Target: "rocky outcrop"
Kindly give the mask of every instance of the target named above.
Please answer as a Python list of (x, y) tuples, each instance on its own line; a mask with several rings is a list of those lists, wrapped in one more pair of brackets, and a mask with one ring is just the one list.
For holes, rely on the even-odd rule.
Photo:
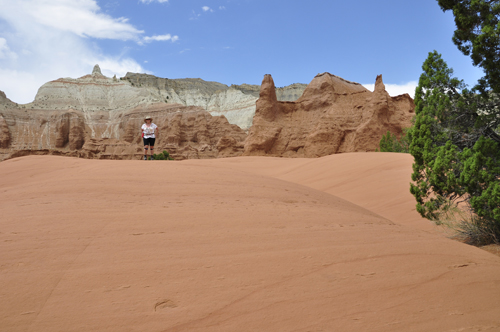
[[(155, 100), (170, 103), (175, 103), (187, 106), (198, 106), (204, 109), (213, 115), (224, 115), (230, 123), (235, 124), (244, 130), (248, 130), (252, 123), (253, 117), (255, 113), (255, 104), (259, 94), (260, 86), (247, 84), (227, 86), (221, 83), (207, 81), (197, 78), (177, 79), (159, 78), (155, 76), (146, 74), (127, 73), (122, 79), (131, 83), (132, 86), (146, 90)], [(287, 101), (294, 101), (300, 97), (306, 86), (307, 85), (297, 83), (289, 86), (277, 89), (278, 100)]]
[(5, 96), (7, 95), (2, 91), (0, 89), (0, 109), (2, 109), (14, 107), (17, 105)]
[[(381, 136), (388, 130), (398, 135), (406, 127), (410, 127), (414, 106), (413, 101), (407, 94), (391, 98), (386, 92), (381, 76), (377, 77), (375, 91), (371, 92), (360, 85), (327, 73), (316, 76), (306, 88), (298, 84), (276, 90), (271, 75), (266, 75), (259, 90), (259, 98), (254, 97), (256, 86), (246, 85), (228, 87), (222, 84), (195, 79), (174, 80), (162, 79), (149, 75), (128, 74), (123, 79), (107, 78), (96, 65), (91, 74), (76, 79), (63, 78), (46, 83), (41, 87), (32, 103), (21, 105), (12, 102), (0, 92), (0, 160), (30, 154), (52, 154), (101, 159), (141, 159), (143, 150), (140, 128), (146, 115), (152, 116), (160, 131), (155, 147), (156, 152), (167, 150), (175, 159), (228, 157), (242, 155), (263, 155), (289, 157), (315, 157), (337, 153), (357, 151), (374, 151), (378, 146)], [(237, 119), (254, 123), (248, 134), (236, 124)], [(300, 94), (296, 101), (282, 101), (279, 97), (293, 99)], [(203, 104), (203, 106), (185, 106), (189, 104)], [(252, 109), (249, 105), (257, 100)]]
[[(156, 143), (156, 151), (160, 152), (166, 149), (175, 159), (198, 158), (219, 158), (219, 147), (225, 151), (220, 156), (229, 156), (241, 154), (246, 133), (236, 125), (230, 124), (224, 116), (213, 116), (200, 107), (188, 106), (162, 101), (150, 94), (147, 90), (135, 87), (128, 81), (105, 77), (97, 65), (91, 74), (77, 79), (63, 78), (44, 84), (39, 90), (34, 101), (30, 104), (18, 105), (7, 99), (4, 94), (0, 94), (0, 160), (17, 156), (33, 154), (53, 154), (102, 159), (140, 159), (143, 153), (142, 141), (140, 128), (146, 115), (151, 115), (161, 131)], [(221, 138), (230, 138), (231, 146), (218, 144)]]
[(9, 148), (11, 138), (10, 136), (10, 132), (7, 124), (5, 120), (1, 114), (0, 116), (0, 148), (5, 149)]
[(377, 76), (375, 90), (371, 92), (359, 84), (345, 80), (329, 73), (318, 74), (307, 87), (301, 97), (296, 102), (286, 102), (278, 101), (273, 79), (270, 74), (264, 77), (253, 123), (244, 147), (244, 155), (262, 155), (292, 157), (315, 157), (344, 152), (375, 151), (383, 134), (389, 130), (399, 136), (403, 128), (410, 127), (414, 111), (413, 101), (408, 94), (391, 98), (386, 91), (381, 76)]
[[(295, 83), (288, 86), (282, 87), (277, 87), (276, 90), (277, 99), (280, 101), (294, 101), (301, 97), (304, 91), (308, 84)], [(241, 85), (231, 85), (230, 89), (231, 88), (238, 90), (246, 94), (254, 96), (257, 100), (259, 98), (260, 90), (260, 85), (255, 85), (243, 84)]]
[(97, 63), (94, 67), (91, 75), (94, 76), (103, 76), (99, 65)]
[(143, 104), (164, 102), (157, 96), (153, 95), (146, 90), (137, 88), (132, 85), (128, 82), (123, 80), (116, 80), (102, 75), (98, 66), (96, 66), (91, 75), (86, 75), (77, 79), (69, 78), (61, 78), (47, 83), (41, 86), (37, 93), (33, 102), (23, 106), (27, 109), (50, 110), (65, 110), (72, 109), (76, 111), (91, 113), (96, 113), (105, 112), (101, 115), (111, 112), (128, 110)]
[(76, 150), (81, 149), (84, 143), (85, 139), (85, 122), (83, 118), (83, 114), (79, 112), (75, 112), (74, 110), (69, 110), (69, 112), (63, 113), (57, 118), (56, 125), (56, 131), (55, 148), (63, 148), (68, 145), (70, 150)]
[[(151, 115), (160, 132), (155, 145), (156, 153), (166, 150), (177, 160), (192, 158), (214, 158), (241, 155), (243, 150), (243, 142), (247, 135), (240, 127), (231, 124), (222, 116), (213, 116), (199, 107), (190, 107), (174, 104), (169, 105), (160, 103), (142, 106), (110, 115), (107, 119), (116, 119), (116, 128), (111, 135), (103, 135), (109, 131), (102, 128), (92, 131), (87, 123), (96, 121), (91, 115), (74, 110), (60, 111), (33, 110), (19, 114), (16, 122), (11, 128), (14, 137), (10, 142), (1, 135), (8, 126), (1, 127), (3, 118), (0, 118), (0, 160), (22, 155), (37, 154), (53, 154), (95, 159), (140, 159), (143, 154), (142, 139), (140, 133), (140, 128), (146, 115)], [(219, 142), (222, 138), (231, 140), (230, 144), (220, 145)], [(224, 150), (219, 156), (219, 148)], [(94, 135), (97, 131), (102, 135)], [(15, 115), (14, 111), (8, 115)]]

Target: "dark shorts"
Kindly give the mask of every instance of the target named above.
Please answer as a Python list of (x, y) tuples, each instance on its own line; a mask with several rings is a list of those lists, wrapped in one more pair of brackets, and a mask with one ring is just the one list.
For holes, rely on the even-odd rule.
[(152, 147), (154, 146), (155, 142), (155, 138), (143, 138), (144, 146), (148, 146), (148, 145)]

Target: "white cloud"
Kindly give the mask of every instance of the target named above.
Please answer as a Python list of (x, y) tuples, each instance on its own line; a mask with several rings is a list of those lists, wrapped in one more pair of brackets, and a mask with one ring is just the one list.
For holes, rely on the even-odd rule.
[(116, 75), (119, 77), (125, 76), (127, 72), (142, 73), (150, 73), (143, 69), (141, 65), (134, 60), (130, 58), (126, 58), (122, 59), (114, 57), (100, 56), (95, 58), (95, 60), (89, 60), (87, 63), (90, 65), (92, 62), (92, 68), (95, 64), (99, 64), (102, 74), (109, 77)]
[[(0, 67), (0, 90), (4, 91), (7, 97), (14, 102), (21, 103), (26, 103), (32, 101), (38, 89), (44, 82), (40, 81), (35, 74), (13, 70), (5, 69)], [(26, 98), (26, 96), (31, 96), (30, 98)]]
[(1, 38), (0, 36), (0, 59), (7, 59), (7, 58), (11, 59), (15, 59), (17, 58), (17, 54), (16, 53), (11, 51), (7, 43), (7, 41), (5, 38)]
[[(192, 13), (192, 17), (191, 15), (190, 20), (196, 20), (203, 14), (197, 13), (197, 12), (193, 10)], [(210, 12), (214, 12), (214, 10), (208, 6), (202, 6), (201, 8), (203, 13)], [(219, 9), (222, 9), (220, 6)]]
[(225, 6), (219, 6), (219, 10), (225, 10), (226, 9)]
[(179, 38), (177, 35), (173, 36), (170, 35), (172, 34), (167, 34), (163, 35), (157, 35), (149, 37), (148, 36), (143, 38), (143, 41), (148, 43), (154, 41), (170, 41), (174, 42), (178, 40)]
[[(395, 96), (407, 93), (413, 98), (414, 98), (414, 96), (415, 90), (419, 82), (415, 81), (410, 81), (410, 82), (403, 84), (386, 84), (384, 83), (386, 91), (388, 92), (390, 96)], [(374, 91), (375, 85), (376, 84), (361, 84), (370, 91)]]
[(0, 41), (0, 90), (4, 91), (9, 99), (18, 103), (27, 103), (33, 101), (38, 88), (46, 82), (62, 77), (78, 77), (91, 73), (93, 66), (99, 64), (104, 75), (111, 77), (115, 74), (122, 77), (127, 71), (136, 72), (147, 72), (137, 62), (124, 53), (116, 55), (104, 54), (98, 46), (92, 42), (92, 38), (105, 38), (141, 42), (142, 32), (130, 25), (125, 18), (116, 19), (100, 13), (100, 9), (94, 0), (0, 0), (0, 21), (2, 25)]
[(190, 20), (196, 20), (202, 15), (197, 13), (196, 13), (193, 9), (192, 13), (192, 17), (191, 15)]
[(56, 29), (60, 31), (64, 31), (71, 32), (81, 37), (88, 37), (108, 39), (131, 40), (138, 39), (140, 35), (143, 31), (137, 29), (128, 23), (128, 19), (124, 18), (113, 18), (101, 12), (95, 0), (78, 0), (74, 1), (60, 0), (18, 0), (14, 1), (2, 0), (0, 2), (2, 9), (0, 17), (12, 24), (17, 20), (22, 19), (29, 19), (32, 23)]

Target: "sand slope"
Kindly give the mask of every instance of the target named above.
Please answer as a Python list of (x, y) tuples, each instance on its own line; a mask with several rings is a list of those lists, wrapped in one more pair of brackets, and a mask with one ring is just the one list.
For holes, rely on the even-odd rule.
[(261, 158), (250, 157), (230, 158), (208, 161), (189, 161), (196, 163), (203, 163), (212, 162), (216, 165), (238, 169), (257, 174), (269, 176), (306, 186), (338, 196), (372, 211), (398, 223), (429, 231), (438, 231), (433, 223), (421, 217), (416, 211), (414, 198), (409, 191), (409, 185), (411, 178), (413, 158), (410, 154), (385, 153), (348, 153), (327, 156), (315, 159)]
[(337, 155), (316, 159), (243, 158), (176, 162), (113, 161), (87, 160), (48, 156), (31, 156), (0, 162), (0, 331), (461, 331), (500, 330), (500, 258), (481, 250), (446, 239), (415, 214), (413, 202), (407, 188), (411, 162), (406, 155), (370, 153)]

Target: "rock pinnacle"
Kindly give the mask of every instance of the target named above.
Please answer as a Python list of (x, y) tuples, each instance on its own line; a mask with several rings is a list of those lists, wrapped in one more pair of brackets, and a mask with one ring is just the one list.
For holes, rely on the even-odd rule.
[(93, 76), (97, 74), (102, 75), (100, 68), (98, 64), (96, 64), (93, 69), (92, 74)]

